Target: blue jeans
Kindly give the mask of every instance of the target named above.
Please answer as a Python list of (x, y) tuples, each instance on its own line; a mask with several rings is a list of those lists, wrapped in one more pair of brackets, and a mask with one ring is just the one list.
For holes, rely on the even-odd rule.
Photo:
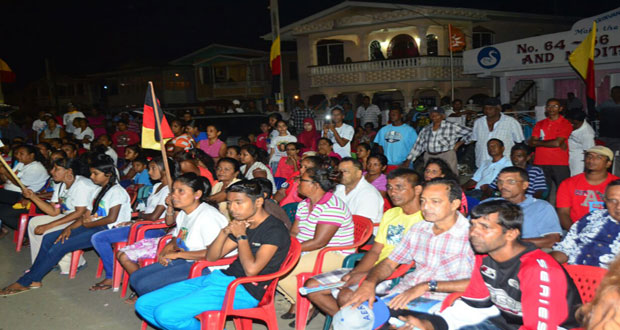
[(45, 235), (43, 238), (40, 250), (29, 272), (16, 281), (23, 286), (28, 286), (33, 282), (40, 282), (45, 275), (62, 259), (65, 254), (74, 251), (92, 247), (91, 242), (91, 237), (98, 232), (108, 229), (106, 225), (91, 228), (79, 227), (72, 230), (69, 238), (63, 242), (54, 243), (63, 230), (55, 231)]
[[(114, 243), (127, 241), (131, 226), (114, 228), (97, 233), (91, 237), (91, 241), (92, 245), (101, 258), (106, 275), (105, 276), (106, 279), (110, 279), (113, 277), (114, 253), (112, 245)], [(162, 237), (166, 232), (162, 229), (158, 229), (156, 230), (150, 230), (145, 233), (145, 238)]]
[[(136, 293), (140, 296), (164, 287), (164, 286), (182, 281), (188, 278), (191, 267), (194, 264), (183, 259), (176, 259), (169, 262), (168, 266), (164, 266), (157, 262), (139, 269), (130, 275), (130, 284)], [(206, 268), (202, 271), (202, 275), (206, 275), (210, 273), (210, 269)]]
[[(161, 329), (200, 329), (200, 322), (194, 317), (205, 311), (221, 310), (228, 286), (236, 277), (223, 274), (220, 270), (214, 270), (211, 274), (187, 280), (170, 285), (142, 296), (136, 301), (135, 309), (149, 324)], [(243, 285), (238, 285), (233, 305), (234, 309), (243, 309), (256, 307), (259, 301), (249, 294)]]

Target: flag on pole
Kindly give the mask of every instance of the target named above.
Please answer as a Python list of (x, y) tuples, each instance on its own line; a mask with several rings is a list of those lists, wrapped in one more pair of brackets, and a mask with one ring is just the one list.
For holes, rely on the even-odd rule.
[(596, 97), (595, 92), (594, 54), (596, 38), (596, 22), (593, 21), (592, 29), (586, 37), (569, 56), (569, 63), (572, 67), (582, 79), (586, 85), (586, 94), (588, 113), (592, 117), (595, 113), (595, 101)]
[(455, 52), (464, 50), (464, 49), (466, 45), (465, 36), (463, 32), (460, 29), (453, 27), (450, 23), (448, 27), (449, 31), (449, 38), (450, 36), (449, 47), (450, 51)]
[[(162, 138), (165, 143), (169, 139), (174, 137), (169, 125), (160, 106), (159, 100), (156, 98), (156, 104), (153, 103), (153, 98), (154, 92), (151, 91), (151, 86), (150, 83), (146, 93), (143, 115), (142, 134), (142, 140), (141, 144), (142, 148), (148, 149), (161, 150), (161, 146), (160, 142)], [(157, 111), (159, 116), (160, 121), (161, 133), (158, 129), (156, 121), (155, 111)]]
[(1, 59), (0, 60), (0, 82), (8, 82), (6, 83), (14, 82), (16, 78), (15, 74), (11, 69), (6, 62)]
[(270, 56), (270, 65), (272, 73), (273, 85), (273, 93), (280, 93), (281, 64), (281, 56), (280, 39), (279, 35), (273, 42), (271, 47)]

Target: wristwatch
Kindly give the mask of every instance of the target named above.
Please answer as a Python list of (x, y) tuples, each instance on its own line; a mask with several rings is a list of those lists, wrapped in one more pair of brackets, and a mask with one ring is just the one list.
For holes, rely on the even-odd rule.
[(236, 238), (238, 240), (236, 241), (242, 240), (246, 240), (248, 239), (247, 235), (241, 235)]
[(436, 292), (437, 288), (437, 281), (435, 280), (430, 280), (428, 283), (429, 291), (434, 292)]

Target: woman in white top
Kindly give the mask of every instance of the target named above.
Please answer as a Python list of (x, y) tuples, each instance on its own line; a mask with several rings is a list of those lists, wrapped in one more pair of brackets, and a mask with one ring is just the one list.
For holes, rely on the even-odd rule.
[[(91, 287), (91, 291), (107, 290), (112, 288), (113, 281), (114, 253), (112, 244), (120, 242), (126, 242), (133, 222), (130, 221), (118, 224), (115, 228), (94, 234), (91, 239), (92, 244), (102, 261), (105, 272), (105, 278)], [(152, 181), (161, 181), (154, 185), (151, 195), (147, 199), (145, 211), (139, 213), (138, 218), (139, 220), (155, 221), (161, 218), (166, 208), (165, 200), (169, 193), (169, 183), (164, 171), (163, 159), (159, 157), (148, 163), (148, 174)], [(154, 238), (159, 238), (165, 234), (165, 230), (150, 230), (145, 233), (145, 239)], [(169, 158), (169, 166), (176, 170), (176, 162)]]
[[(92, 204), (93, 191), (99, 187), (87, 178), (89, 168), (77, 159), (64, 158), (54, 161), (51, 173), (55, 184), (50, 204), (29, 189), (24, 192), (24, 197), (30, 199), (45, 215), (34, 217), (28, 222), (28, 233), (32, 264), (35, 260), (45, 234), (65, 228), (76, 220), (81, 218), (87, 211), (87, 207)], [(62, 273), (68, 274), (70, 265), (70, 254), (66, 254), (59, 264)], [(85, 264), (83, 257), (80, 264)]]
[[(17, 162), (13, 169), (13, 171), (25, 187), (33, 191), (38, 192), (45, 186), (49, 178), (49, 175), (44, 165), (45, 161), (43, 157), (37, 148), (31, 145), (23, 145), (16, 148), (13, 155)], [(0, 234), (0, 239), (9, 233), (7, 226), (13, 229), (17, 229), (20, 214), (29, 212), (26, 208), (16, 209), (12, 206), (22, 200), (22, 191), (19, 185), (7, 170), (2, 166), (0, 166), (0, 180), (4, 182), (4, 188), (0, 188), (0, 218), (3, 224)]]
[(273, 176), (271, 171), (262, 161), (261, 153), (261, 149), (253, 145), (245, 145), (241, 147), (240, 159), (243, 165), (240, 167), (241, 175), (247, 179), (250, 180), (256, 177), (262, 177), (266, 178), (271, 181), (274, 187), (274, 194), (275, 192), (275, 184)]
[(227, 207), (226, 196), (227, 198), (226, 189), (231, 185), (239, 181), (240, 171), (240, 164), (236, 159), (226, 157), (221, 159), (217, 162), (216, 173), (218, 183), (216, 183), (212, 190), (209, 200), (218, 203), (218, 207), (221, 213), (225, 215), (230, 221), (230, 218)]
[(173, 218), (176, 225), (172, 239), (167, 243), (158, 257), (158, 262), (137, 270), (130, 276), (130, 285), (139, 296), (170, 284), (187, 279), (188, 274), (194, 260), (204, 259), (206, 255), (206, 249), (218, 235), (221, 229), (228, 225), (228, 220), (214, 207), (206, 203), (207, 198), (210, 194), (211, 187), (207, 179), (194, 173), (185, 173), (174, 180), (172, 195), (165, 201), (168, 205), (166, 213), (166, 222), (171, 223)]
[(130, 220), (131, 212), (129, 196), (126, 192), (117, 182), (116, 169), (111, 158), (107, 155), (97, 154), (90, 166), (91, 180), (99, 187), (93, 191), (93, 204), (89, 206), (89, 211), (83, 217), (77, 220), (63, 230), (52, 232), (44, 236), (40, 250), (30, 270), (21, 277), (14, 283), (0, 291), (0, 295), (14, 295), (28, 290), (33, 286), (40, 286), (43, 278), (62, 258), (67, 253), (92, 247), (91, 238), (95, 233), (106, 230), (118, 223)]

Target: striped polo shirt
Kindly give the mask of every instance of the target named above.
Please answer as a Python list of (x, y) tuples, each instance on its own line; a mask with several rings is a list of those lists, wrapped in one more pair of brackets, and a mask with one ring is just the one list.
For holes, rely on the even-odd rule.
[[(319, 223), (338, 226), (339, 228), (326, 246), (327, 247), (343, 246), (352, 245), (354, 241), (354, 225), (352, 220), (352, 216), (344, 201), (334, 195), (328, 191), (311, 210), (311, 203), (309, 199), (305, 199), (299, 203), (295, 217), (299, 222), (299, 232), (296, 237), (301, 242), (305, 242), (314, 238), (316, 227)], [(351, 254), (354, 250), (348, 250), (341, 252), (344, 254)]]

